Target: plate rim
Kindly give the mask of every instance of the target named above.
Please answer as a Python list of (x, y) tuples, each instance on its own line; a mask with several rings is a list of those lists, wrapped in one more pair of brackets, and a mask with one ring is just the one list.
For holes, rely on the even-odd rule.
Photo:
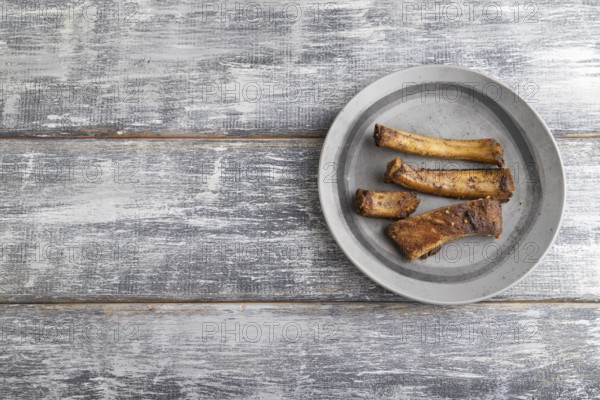
[[(557, 238), (563, 220), (566, 200), (566, 178), (563, 160), (556, 139), (545, 122), (535, 109), (518, 94), (497, 79), (465, 67), (441, 64), (430, 64), (408, 67), (393, 71), (373, 81), (364, 87), (349, 100), (340, 110), (331, 124), (324, 140), (319, 159), (318, 188), (320, 206), (328, 228), (336, 243), (351, 263), (374, 282), (388, 290), (405, 298), (423, 303), (435, 305), (457, 305), (470, 304), (486, 300), (508, 290), (521, 282), (534, 271), (545, 257)], [(438, 301), (403, 292), (394, 288), (374, 275), (369, 269), (360, 265), (345, 247), (332, 225), (333, 225), (332, 216), (328, 212), (324, 204), (324, 164), (325, 151), (328, 140), (332, 140), (330, 134), (350, 107), (354, 105), (358, 100), (371, 87), (388, 79), (394, 75), (412, 71), (425, 70), (452, 70), (470, 74), (474, 74), (484, 79), (491, 81), (518, 98), (522, 105), (532, 112), (549, 138), (553, 149), (558, 157), (560, 173), (560, 185), (562, 189), (557, 200), (560, 204), (555, 204), (560, 211), (558, 220), (554, 225), (554, 230), (548, 242), (538, 260), (529, 267), (525, 273), (507, 285), (486, 295), (466, 300), (450, 301)], [(382, 97), (372, 103), (374, 104)]]

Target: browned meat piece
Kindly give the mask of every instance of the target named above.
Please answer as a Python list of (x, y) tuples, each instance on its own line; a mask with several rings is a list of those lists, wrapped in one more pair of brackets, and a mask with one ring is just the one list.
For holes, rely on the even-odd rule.
[(356, 211), (360, 214), (367, 217), (382, 218), (392, 218), (401, 219), (406, 218), (415, 211), (420, 202), (415, 193), (409, 192), (374, 191), (372, 190), (358, 189), (355, 196)]
[(511, 172), (507, 169), (472, 169), (458, 170), (454, 169), (444, 170), (421, 169), (415, 168), (402, 161), (401, 157), (397, 157), (388, 164), (384, 182), (392, 182), (413, 190), (447, 197), (473, 199), (477, 198), (492, 197), (496, 198), (502, 202), (508, 202), (514, 190), (514, 184)]
[(376, 123), (374, 131), (374, 138), (377, 146), (388, 148), (416, 155), (452, 159), (459, 159), (504, 166), (503, 150), (500, 144), (494, 139), (460, 140), (436, 138), (394, 129), (377, 124)]
[(388, 227), (387, 233), (397, 244), (403, 253), (410, 261), (420, 257), (425, 258), (439, 251), (442, 245), (450, 241), (467, 236), (494, 236), (499, 239), (502, 229), (502, 210), (498, 199), (486, 198), (440, 208), (420, 215), (397, 221)]

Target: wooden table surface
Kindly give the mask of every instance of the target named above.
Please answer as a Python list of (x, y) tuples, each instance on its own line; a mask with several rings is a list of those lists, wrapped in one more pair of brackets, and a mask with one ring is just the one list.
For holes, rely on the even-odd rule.
[[(600, 399), (600, 51), (600, 7), (590, 0), (469, 2), (376, 1), (214, 2), (141, 0), (132, 2), (1, 2), (0, 11), (0, 144), (1, 151), (0, 232), (0, 397), (8, 399), (116, 398), (149, 399), (201, 398), (530, 399)], [(537, 110), (555, 135), (567, 174), (567, 205), (558, 239), (533, 274), (512, 289), (484, 303), (455, 308), (419, 305), (386, 291), (366, 278), (346, 259), (330, 235), (320, 209), (317, 190), (318, 159), (327, 129), (343, 105), (358, 91), (376, 79), (397, 69), (424, 64), (460, 65), (493, 76), (515, 90)]]

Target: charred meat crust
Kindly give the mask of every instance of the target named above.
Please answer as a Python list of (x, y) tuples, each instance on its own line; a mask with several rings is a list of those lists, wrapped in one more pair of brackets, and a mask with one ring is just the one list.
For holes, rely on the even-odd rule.
[(390, 218), (401, 219), (406, 218), (415, 211), (420, 202), (415, 193), (407, 192), (378, 191), (361, 189), (357, 189), (355, 199), (355, 206), (357, 213), (366, 217), (381, 218)]
[(374, 130), (374, 134), (375, 144), (379, 147), (389, 148), (411, 154), (440, 158), (455, 159), (460, 159), (490, 164), (494, 164), (500, 167), (504, 167), (504, 159), (502, 146), (494, 139), (486, 139), (464, 140), (436, 138), (386, 127), (376, 123)]
[(423, 169), (415, 168), (404, 162), (400, 157), (397, 157), (388, 164), (386, 173), (383, 180), (388, 183), (395, 183), (412, 190), (448, 197), (463, 199), (474, 199), (488, 197), (493, 197), (503, 202), (507, 202), (511, 197), (514, 190), (514, 182), (510, 170), (502, 168), (496, 169), (469, 169), (461, 170), (451, 169), (445, 170)]
[(387, 229), (388, 236), (393, 239), (407, 259), (412, 260), (420, 257), (425, 258), (437, 252), (447, 242), (468, 236), (494, 236), (498, 239), (502, 232), (502, 212), (500, 203), (497, 199), (486, 198), (466, 202), (446, 207), (439, 208), (429, 212), (392, 223)]

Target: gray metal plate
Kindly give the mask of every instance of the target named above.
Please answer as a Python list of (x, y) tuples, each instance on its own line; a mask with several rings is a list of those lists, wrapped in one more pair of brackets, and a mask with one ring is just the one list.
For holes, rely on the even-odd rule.
[[(458, 304), (479, 301), (492, 296), (514, 285), (534, 268), (550, 246), (557, 232), (563, 212), (565, 185), (561, 160), (554, 139), (542, 120), (515, 92), (496, 81), (473, 71), (447, 66), (421, 66), (392, 73), (365, 88), (344, 107), (330, 128), (321, 154), (319, 180), (319, 192), (322, 208), (329, 227), (338, 244), (353, 263), (376, 282), (396, 293), (420, 301), (437, 304)], [(424, 260), (408, 262), (385, 234), (385, 229), (392, 221), (364, 218), (354, 213), (353, 200), (356, 189), (404, 190), (397, 185), (383, 183), (386, 163), (398, 155), (411, 164), (429, 168), (489, 168), (489, 166), (468, 162), (414, 156), (376, 147), (372, 136), (374, 123), (432, 136), (459, 139), (496, 138), (504, 147), (506, 167), (511, 169), (515, 182), (515, 191), (512, 199), (503, 205), (503, 233), (500, 239), (481, 237), (464, 238), (445, 245), (439, 253)], [(414, 215), (461, 201), (418, 193), (422, 202)]]

